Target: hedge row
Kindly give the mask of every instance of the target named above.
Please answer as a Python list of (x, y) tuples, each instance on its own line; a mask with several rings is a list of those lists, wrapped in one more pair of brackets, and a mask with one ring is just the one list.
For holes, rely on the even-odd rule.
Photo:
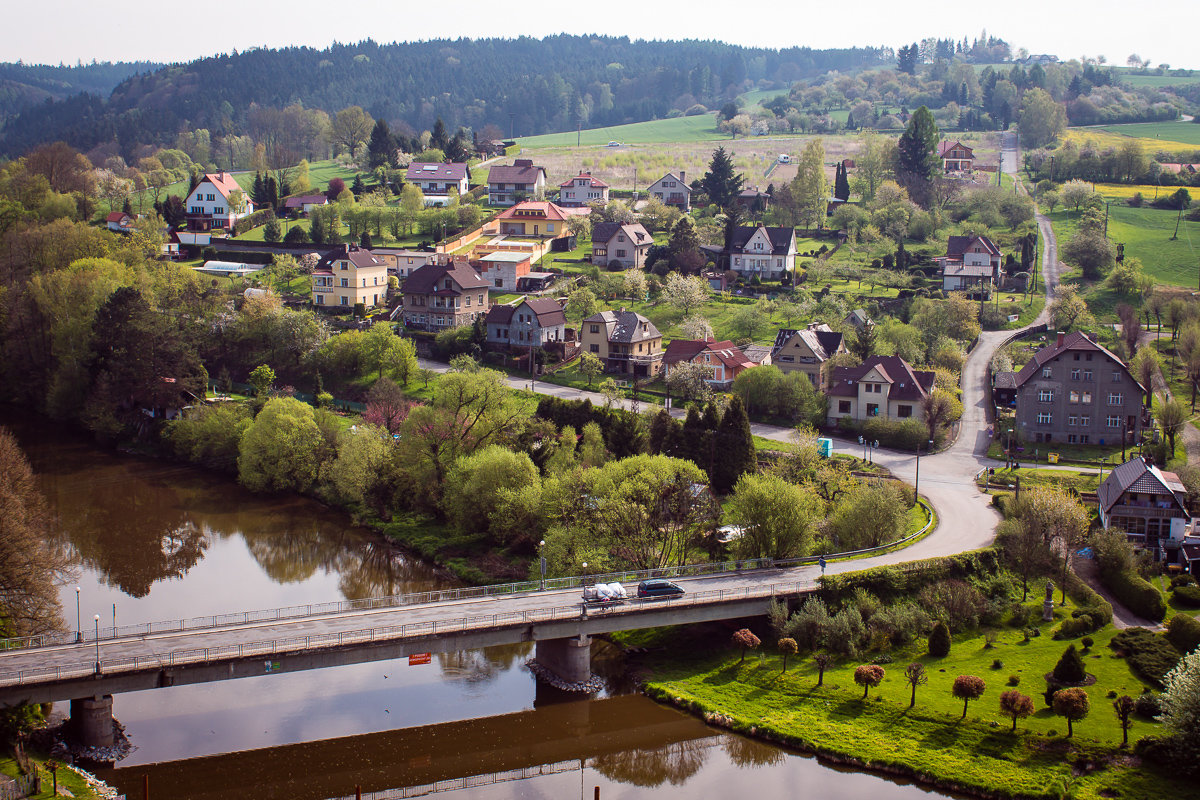
[(928, 584), (949, 579), (964, 579), (976, 576), (994, 576), (999, 574), (999, 555), (997, 549), (990, 548), (909, 563), (902, 566), (890, 566), (878, 567), (856, 572), (826, 575), (821, 578), (822, 593), (827, 601), (847, 597), (857, 588), (862, 587), (884, 600), (912, 595)]
[(1200, 607), (1200, 587), (1192, 585), (1182, 585), (1175, 588), (1173, 592), (1174, 599), (1181, 605), (1193, 608)]
[(1180, 652), (1186, 654), (1200, 646), (1200, 621), (1186, 614), (1178, 613), (1167, 622), (1167, 638)]
[(1110, 623), (1113, 616), (1112, 606), (1073, 572), (1068, 572), (1066, 591), (1077, 606), (1070, 619), (1064, 621), (1055, 633), (1055, 639), (1071, 638), (1096, 631)]
[(274, 209), (263, 209), (241, 218), (234, 222), (232, 231), (235, 236), (245, 233), (252, 229), (264, 224), (271, 219), (275, 218)]
[(1104, 584), (1123, 605), (1135, 614), (1150, 621), (1161, 622), (1166, 615), (1167, 605), (1162, 593), (1150, 583), (1133, 572), (1117, 572), (1101, 573), (1101, 579)]

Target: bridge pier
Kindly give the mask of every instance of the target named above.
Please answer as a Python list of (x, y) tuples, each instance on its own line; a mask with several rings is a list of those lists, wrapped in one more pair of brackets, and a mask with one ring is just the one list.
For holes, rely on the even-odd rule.
[(596, 691), (599, 687), (591, 672), (590, 637), (585, 634), (565, 638), (541, 640), (536, 641), (533, 669), (538, 678), (567, 691)]
[(91, 697), (72, 699), (70, 707), (69, 732), (75, 742), (84, 747), (108, 748), (115, 744), (113, 718), (112, 713), (113, 695), (95, 695)]

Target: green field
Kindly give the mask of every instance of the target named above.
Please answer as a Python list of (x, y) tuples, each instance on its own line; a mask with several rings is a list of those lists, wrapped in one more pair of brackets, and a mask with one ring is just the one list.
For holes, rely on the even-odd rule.
[(1191, 76), (1150, 75), (1134, 74), (1122, 75), (1121, 79), (1136, 88), (1145, 87), (1157, 88), (1171, 86), (1177, 86), (1200, 83), (1200, 73), (1193, 72)]
[[(716, 117), (712, 113), (688, 117), (680, 117), (585, 130), (577, 137), (580, 146), (603, 146), (613, 141), (629, 144), (695, 142), (729, 137), (716, 129)], [(520, 145), (525, 148), (576, 146), (577, 132), (569, 131), (559, 133), (519, 138)]]
[(1126, 136), (1144, 139), (1159, 139), (1168, 142), (1180, 142), (1200, 147), (1200, 124), (1181, 121), (1169, 121), (1171, 122), (1137, 123), (1102, 126), (1098, 129)]

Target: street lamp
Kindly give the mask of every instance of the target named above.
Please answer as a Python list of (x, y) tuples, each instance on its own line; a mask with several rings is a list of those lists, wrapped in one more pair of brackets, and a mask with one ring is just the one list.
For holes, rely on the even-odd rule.
[(542, 549), (545, 545), (545, 541), (541, 540), (539, 543), (539, 555), (541, 579), (540, 590), (545, 591), (545, 581), (547, 564), (546, 559), (542, 553)]
[(82, 642), (81, 622), (80, 603), (80, 598), (81, 588), (77, 585), (75, 588), (77, 600), (77, 620), (76, 639), (76, 643)]
[(98, 676), (101, 671), (100, 655), (99, 646), (100, 641), (99, 632), (99, 616), (98, 614), (94, 616), (95, 628), (95, 671)]
[[(914, 503), (918, 502), (919, 498), (919, 467), (921, 450), (919, 444), (917, 450), (914, 485)], [(928, 444), (931, 450), (933, 444), (933, 440), (928, 440)]]
[(587, 574), (588, 566), (587, 562), (582, 562), (582, 566), (583, 574), (581, 581), (583, 585), (587, 586)]

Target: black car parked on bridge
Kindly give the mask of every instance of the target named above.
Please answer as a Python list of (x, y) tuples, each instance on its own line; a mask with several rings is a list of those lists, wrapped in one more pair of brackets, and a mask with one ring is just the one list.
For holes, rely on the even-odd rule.
[(638, 586), (637, 593), (637, 597), (652, 599), (665, 597), (678, 596), (684, 593), (684, 589), (672, 582), (664, 579), (648, 579), (640, 582)]

